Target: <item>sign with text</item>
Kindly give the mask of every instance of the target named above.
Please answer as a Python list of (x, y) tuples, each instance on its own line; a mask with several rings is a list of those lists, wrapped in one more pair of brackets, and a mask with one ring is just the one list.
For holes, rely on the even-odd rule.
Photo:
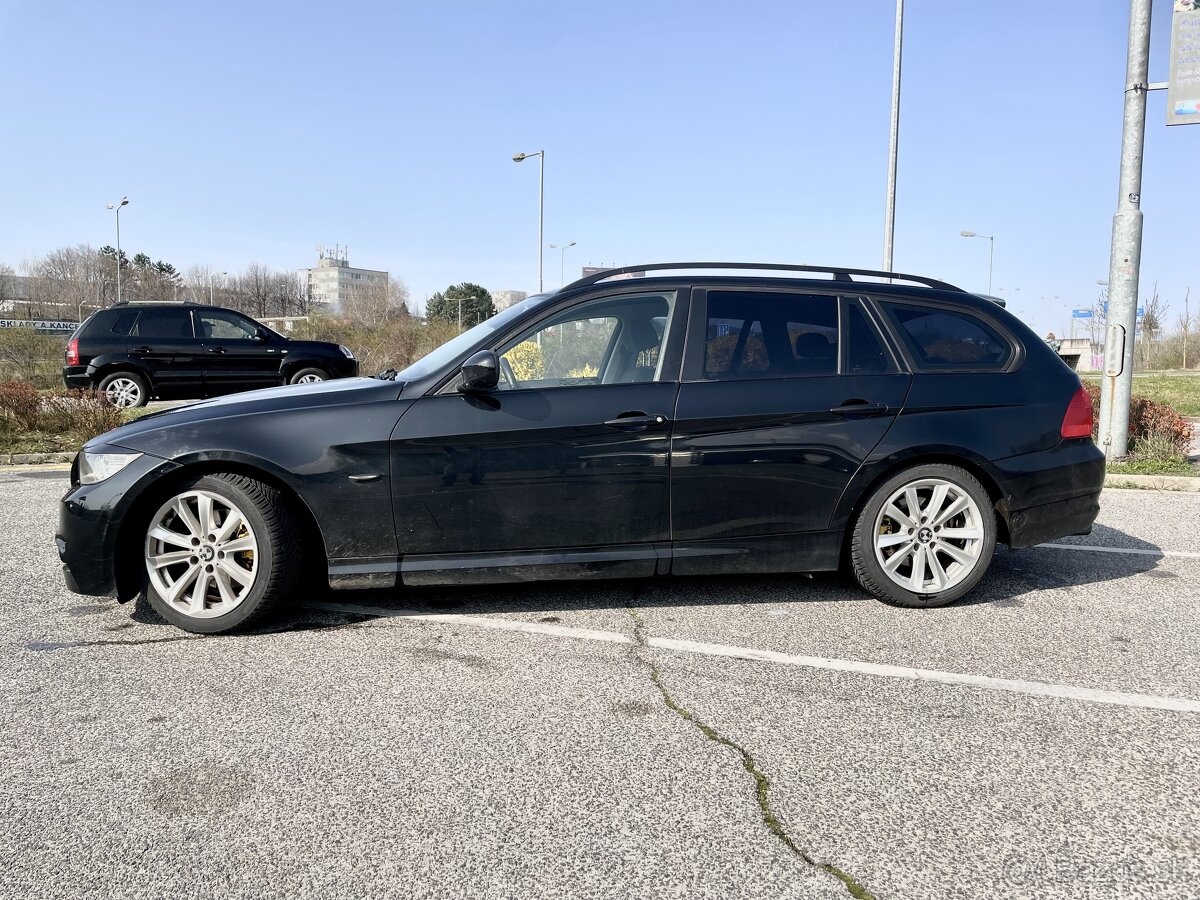
[(1200, 0), (1174, 0), (1173, 8), (1171, 48), (1168, 75), (1167, 104), (1167, 125), (1174, 125), (1200, 123)]
[(12, 319), (0, 319), (0, 328), (31, 328), (35, 330), (59, 334), (63, 333), (68, 334), (76, 330), (79, 326), (79, 322)]
[(1072, 312), (1072, 317), (1076, 319), (1088, 319), (1093, 318), (1093, 311), (1090, 309), (1074, 309)]

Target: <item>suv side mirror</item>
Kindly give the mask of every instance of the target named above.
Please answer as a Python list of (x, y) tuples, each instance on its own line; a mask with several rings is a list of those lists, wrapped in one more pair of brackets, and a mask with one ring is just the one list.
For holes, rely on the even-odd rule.
[(493, 390), (497, 385), (499, 380), (499, 359), (496, 353), (490, 350), (481, 350), (469, 357), (463, 364), (461, 368), (462, 382), (459, 389), (464, 392)]
[(267, 332), (261, 328), (257, 328), (255, 334), (255, 340), (259, 343), (266, 343), (269, 339)]

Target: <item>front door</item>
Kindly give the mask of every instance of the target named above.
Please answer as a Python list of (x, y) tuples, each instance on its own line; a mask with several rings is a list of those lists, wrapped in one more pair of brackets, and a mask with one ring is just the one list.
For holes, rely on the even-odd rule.
[(253, 321), (228, 311), (211, 309), (196, 309), (195, 314), (198, 335), (203, 342), (206, 395), (213, 396), (280, 385), (281, 381), (280, 370), (284, 348), (270, 340), (259, 337), (260, 328)]
[(840, 536), (827, 530), (837, 502), (848, 483), (892, 424), (904, 402), (912, 378), (899, 370), (858, 298), (791, 291), (710, 289), (697, 298), (689, 331), (689, 349), (676, 409), (672, 458), (672, 510), (674, 549), (674, 574), (748, 571), (813, 570), (836, 567)]
[(669, 482), (670, 416), (674, 405), (678, 371), (664, 371), (673, 316), (686, 316), (672, 291), (617, 295), (589, 301), (557, 314), (495, 348), (501, 356), (501, 382), (496, 390), (483, 394), (460, 394), (454, 382), (441, 392), (418, 400), (400, 421), (393, 436), (393, 490), (404, 583), (439, 583), (581, 575), (635, 576), (653, 574), (669, 539)]

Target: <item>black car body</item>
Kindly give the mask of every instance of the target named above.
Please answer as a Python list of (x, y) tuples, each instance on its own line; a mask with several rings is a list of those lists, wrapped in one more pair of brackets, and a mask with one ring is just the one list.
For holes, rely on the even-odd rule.
[(141, 406), (151, 397), (162, 399), (196, 399), (286, 384), (295, 380), (314, 381), (358, 375), (358, 364), (350, 351), (334, 343), (290, 340), (236, 310), (191, 303), (123, 303), (97, 311), (81, 324), (68, 341), (63, 379), (67, 388), (103, 390), (119, 406)]
[[(1091, 439), (1091, 410), (1075, 374), (1025, 325), (995, 304), (935, 281), (932, 287), (835, 279), (698, 275), (685, 273), (630, 280), (585, 279), (552, 295), (531, 298), (458, 337), (388, 381), (368, 378), (255, 392), (147, 416), (93, 440), (75, 462), (57, 542), (71, 590), (129, 598), (146, 588), (152, 509), (171, 528), (170, 496), (204, 477), (218, 498), (225, 494), (213, 477), (248, 480), (270, 495), (332, 588), (481, 583), (541, 579), (834, 570), (848, 564), (878, 597), (905, 605), (936, 605), (956, 599), (979, 578), (941, 592), (937, 574), (986, 567), (995, 540), (1018, 548), (1091, 529), (1104, 476), (1104, 458)], [(81, 468), (112, 459), (124, 466), (103, 480), (81, 484)], [(883, 544), (901, 546), (909, 556), (888, 588), (878, 575), (896, 555)], [(168, 534), (167, 555), (187, 556), (186, 543)], [(206, 616), (220, 607), (193, 597)], [(187, 616), (168, 618), (191, 629)]]

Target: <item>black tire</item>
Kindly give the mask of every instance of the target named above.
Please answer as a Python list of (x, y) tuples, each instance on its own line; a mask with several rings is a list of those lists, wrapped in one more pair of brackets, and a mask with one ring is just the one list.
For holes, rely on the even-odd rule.
[(109, 373), (101, 380), (97, 389), (110, 403), (121, 408), (135, 408), (144, 407), (149, 400), (150, 389), (146, 378), (138, 372), (130, 370), (120, 370)]
[[(988, 569), (993, 555), (997, 532), (994, 508), (990, 497), (980, 482), (969, 472), (959, 467), (946, 464), (927, 464), (913, 467), (898, 473), (877, 488), (862, 508), (853, 525), (850, 547), (850, 562), (853, 573), (860, 586), (879, 600), (890, 605), (909, 608), (928, 608), (945, 606), (961, 598), (973, 589)], [(893, 533), (904, 540), (903, 533), (913, 534), (912, 546), (920, 548), (925, 540), (923, 553), (937, 553), (938, 565), (946, 572), (955, 567), (955, 561), (941, 550), (935, 550), (939, 538), (933, 532), (933, 524), (918, 516), (915, 521), (916, 529), (893, 529), (891, 517), (887, 519), (888, 532), (883, 532), (880, 526), (882, 510), (894, 494), (909, 485), (930, 480), (948, 483), (975, 503), (975, 511), (960, 514), (949, 519), (943, 527), (974, 532), (975, 528), (968, 519), (977, 513), (978, 529), (982, 534), (977, 547), (969, 541), (954, 542), (953, 547), (961, 552), (968, 546), (978, 550), (972, 567), (958, 571), (961, 578), (940, 591), (914, 591), (899, 584), (885, 569), (880, 557), (889, 551), (885, 547), (876, 552), (877, 539)], [(896, 568), (900, 576), (905, 568), (924, 584), (933, 569), (922, 566), (921, 576), (916, 576), (915, 556)], [(918, 493), (918, 506), (932, 501), (931, 488), (923, 487)], [(892, 554), (901, 552), (904, 546), (891, 550)]]
[(206, 618), (199, 618), (182, 612), (160, 595), (151, 578), (148, 557), (148, 531), (156, 526), (158, 513), (152, 511), (138, 531), (140, 571), (144, 596), (157, 613), (177, 627), (192, 633), (212, 634), (245, 629), (260, 623), (297, 591), (303, 569), (300, 534), (283, 496), (273, 487), (245, 476), (225, 473), (216, 473), (192, 478), (176, 484), (161, 497), (163, 506), (190, 491), (205, 491), (232, 503), (243, 516), (257, 542), (254, 580), (237, 604), (226, 613)]
[(295, 384), (307, 382), (324, 381), (329, 379), (329, 374), (324, 370), (318, 367), (305, 367), (294, 372), (289, 379), (289, 384)]

